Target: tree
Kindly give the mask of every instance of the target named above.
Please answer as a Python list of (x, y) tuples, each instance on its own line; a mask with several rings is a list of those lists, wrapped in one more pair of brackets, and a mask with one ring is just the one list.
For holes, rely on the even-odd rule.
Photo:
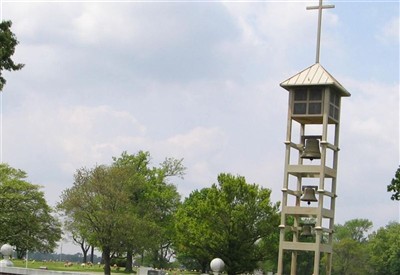
[(279, 219), (278, 210), (280, 204), (272, 204), (270, 200), (271, 189), (261, 188), (255, 184), (248, 184), (244, 177), (221, 173), (218, 177), (218, 187), (215, 183), (209, 188), (193, 191), (183, 203), (176, 213), (175, 237), (175, 247), (180, 258), (189, 258), (196, 259), (204, 273), (212, 258), (219, 257), (225, 262), (228, 274), (235, 274), (245, 272), (252, 272), (259, 262), (267, 259), (276, 257), (278, 247), (269, 241), (273, 239), (277, 240)]
[(24, 64), (17, 64), (10, 58), (14, 55), (16, 45), (19, 43), (16, 38), (15, 34), (11, 31), (12, 21), (2, 21), (0, 24), (0, 92), (2, 91), (4, 86), (6, 83), (6, 79), (2, 75), (2, 70), (12, 71), (19, 70), (23, 68)]
[(352, 239), (346, 238), (337, 243), (334, 244), (333, 251), (333, 266), (332, 275), (357, 275), (370, 274), (368, 271), (368, 255), (365, 244), (362, 244)]
[(367, 243), (368, 239), (366, 234), (372, 227), (372, 222), (366, 219), (354, 219), (344, 223), (344, 225), (335, 225), (335, 229), (333, 251), (333, 266), (332, 274), (344, 275), (369, 274), (368, 256)]
[[(79, 230), (79, 228), (75, 228), (78, 224), (73, 222), (75, 221), (67, 219), (64, 222), (64, 227), (66, 231), (70, 232), (73, 243), (74, 243), (80, 247), (82, 252), (83, 257), (82, 258), (82, 263), (87, 263), (87, 255), (90, 248), (94, 247), (88, 243), (87, 239), (83, 236)], [(90, 261), (93, 263), (93, 253), (92, 253)]]
[[(100, 248), (103, 253), (105, 268), (105, 274), (110, 274), (111, 254), (120, 255), (127, 253), (127, 259), (131, 260), (133, 253), (143, 252), (156, 247), (165, 236), (163, 224), (173, 212), (173, 205), (179, 202), (179, 196), (174, 185), (167, 185), (166, 178), (171, 175), (178, 174), (182, 169), (180, 161), (168, 160), (159, 168), (149, 168), (150, 156), (148, 152), (140, 152), (135, 155), (128, 155), (125, 151), (120, 158), (114, 158), (114, 163), (109, 166), (103, 165), (97, 166), (92, 169), (81, 168), (75, 173), (73, 187), (64, 190), (58, 207), (66, 215), (73, 225), (73, 229), (90, 244)], [(129, 264), (128, 270), (133, 265)]]
[(116, 251), (120, 251), (124, 241), (132, 231), (137, 218), (132, 215), (132, 210), (130, 200), (130, 186), (126, 170), (116, 167), (101, 165), (90, 169), (82, 168), (78, 170), (74, 176), (75, 180), (73, 186), (63, 191), (61, 197), (61, 201), (58, 205), (59, 209), (64, 212), (67, 217), (74, 220), (75, 226), (81, 234), (96, 243), (94, 244), (101, 249), (105, 266), (104, 270), (104, 274), (111, 274), (110, 266), (111, 258), (111, 252)]
[[(214, 225), (211, 219), (215, 214), (211, 208), (211, 207), (215, 208), (212, 201), (210, 201), (211, 193), (211, 188), (204, 188), (199, 191), (197, 190), (193, 191), (188, 198), (186, 198), (182, 205), (178, 210), (176, 214), (175, 234), (174, 245), (175, 249), (178, 253), (178, 258), (184, 263), (188, 262), (195, 269), (201, 269), (202, 273), (206, 273), (209, 264), (216, 252), (216, 246), (218, 246), (218, 242), (217, 237), (218, 231), (214, 231)], [(196, 264), (190, 260), (194, 259), (198, 263)]]
[(389, 223), (386, 227), (378, 229), (376, 232), (372, 233), (369, 237), (369, 242), (370, 264), (372, 268), (368, 274), (379, 275), (396, 274), (400, 274), (400, 224), (393, 222), (394, 223)]
[(137, 230), (126, 243), (127, 247), (127, 270), (131, 272), (132, 264), (131, 260), (134, 253), (144, 254), (146, 250), (153, 266), (159, 268), (165, 268), (172, 254), (170, 247), (173, 225), (173, 216), (180, 202), (180, 196), (175, 186), (168, 182), (169, 178), (174, 177), (183, 177), (186, 168), (182, 165), (183, 159), (166, 158), (158, 167), (150, 167), (151, 158), (149, 152), (140, 151), (134, 155), (130, 155), (125, 152), (118, 158), (114, 158), (114, 165), (118, 167), (123, 167), (130, 170), (131, 180), (136, 183), (131, 195), (138, 215), (142, 217), (141, 221), (141, 230)]
[(396, 170), (395, 177), (394, 177), (391, 182), (392, 183), (387, 186), (387, 191), (389, 192), (393, 192), (393, 194), (391, 196), (391, 200), (395, 200), (400, 201), (400, 167)]
[(56, 247), (58, 242), (61, 238), (61, 223), (53, 215), (53, 211), (44, 198), (44, 193), (40, 190), (41, 186), (32, 184), (26, 181), (27, 174), (21, 170), (13, 168), (3, 162), (0, 166), (0, 243), (5, 243), (7, 242), (17, 247), (16, 248), (18, 258), (22, 258), (27, 250), (47, 253), (52, 252)]
[(367, 232), (372, 229), (373, 223), (367, 219), (353, 219), (348, 221), (346, 221), (343, 225), (337, 224), (339, 225), (335, 225), (335, 231), (334, 238), (338, 241), (345, 239), (350, 239), (355, 241), (361, 243), (365, 242), (367, 239)]

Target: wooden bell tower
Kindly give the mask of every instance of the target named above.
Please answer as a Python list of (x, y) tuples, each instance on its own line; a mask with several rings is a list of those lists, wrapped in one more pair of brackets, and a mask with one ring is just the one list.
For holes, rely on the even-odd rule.
[(319, 62), (320, 37), (322, 9), (334, 7), (321, 5), (323, 0), (319, 0), (319, 6), (307, 8), (319, 10), (316, 63), (284, 81), (279, 85), (289, 92), (287, 127), (285, 146), (285, 155), (284, 178), (282, 192), (282, 208), (280, 226), (280, 236), (277, 275), (288, 274), (289, 264), (284, 261), (290, 259), (290, 274), (294, 275), (299, 273), (297, 259), (300, 254), (305, 255), (309, 264), (313, 267), (313, 275), (319, 275), (322, 264), (322, 255), (326, 254), (325, 269), (327, 274), (331, 274), (333, 229), (334, 225), (339, 145), (340, 111), (342, 97), (347, 97), (351, 95)]

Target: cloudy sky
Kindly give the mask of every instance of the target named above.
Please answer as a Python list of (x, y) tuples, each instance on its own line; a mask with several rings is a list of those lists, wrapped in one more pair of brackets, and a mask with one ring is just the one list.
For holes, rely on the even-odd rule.
[[(19, 72), (4, 73), (7, 83), (1, 95), (1, 158), (3, 162), (28, 172), (30, 182), (42, 185), (49, 204), (54, 205), (64, 189), (72, 186), (74, 171), (79, 168), (111, 163), (113, 156), (145, 150), (150, 152), (155, 166), (166, 157), (183, 158), (187, 171), (186, 178), (173, 180), (183, 198), (193, 190), (211, 186), (220, 172), (227, 172), (245, 176), (248, 182), (271, 188), (273, 201), (280, 201), (283, 176), (288, 92), (278, 85), (288, 78), (315, 63), (317, 11), (306, 10), (307, 6), (316, 5), (318, 1), (56, 1), (4, 1), (0, 2), (2, 20), (13, 20), (13, 31), (20, 41), (13, 60), (27, 65)], [(320, 63), (353, 95), (342, 100), (336, 224), (355, 218), (365, 218), (373, 221), (375, 228), (400, 220), (399, 203), (391, 201), (386, 189), (399, 165), (399, 1), (348, 1), (338, 0), (325, 3), (337, 5), (335, 9), (324, 10)]]

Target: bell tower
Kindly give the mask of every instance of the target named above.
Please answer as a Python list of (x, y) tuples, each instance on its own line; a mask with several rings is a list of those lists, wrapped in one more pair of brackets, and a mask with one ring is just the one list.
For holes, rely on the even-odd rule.
[[(288, 273), (290, 267), (290, 274), (294, 275), (300, 272), (297, 266), (297, 259), (301, 256), (306, 257), (309, 265), (313, 267), (313, 275), (319, 275), (321, 266), (325, 264), (326, 274), (331, 274), (333, 229), (334, 225), (339, 145), (340, 111), (342, 97), (349, 97), (350, 93), (319, 63), (321, 23), (322, 9), (335, 7), (322, 5), (322, 0), (319, 0), (319, 6), (306, 8), (319, 10), (316, 63), (284, 81), (279, 85), (289, 92), (287, 127), (285, 146), (285, 157), (284, 176), (282, 192), (282, 209), (281, 213), (278, 264), (278, 274)], [(327, 261), (321, 261), (324, 254)], [(290, 259), (290, 263), (284, 263)]]

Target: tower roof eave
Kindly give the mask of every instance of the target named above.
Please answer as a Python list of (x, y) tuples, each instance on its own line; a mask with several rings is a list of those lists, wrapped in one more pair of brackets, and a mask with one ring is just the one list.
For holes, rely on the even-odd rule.
[(291, 87), (302, 86), (311, 86), (316, 85), (333, 86), (338, 89), (342, 96), (350, 96), (351, 94), (321, 65), (318, 62), (293, 76), (286, 80), (279, 85), (289, 91)]

